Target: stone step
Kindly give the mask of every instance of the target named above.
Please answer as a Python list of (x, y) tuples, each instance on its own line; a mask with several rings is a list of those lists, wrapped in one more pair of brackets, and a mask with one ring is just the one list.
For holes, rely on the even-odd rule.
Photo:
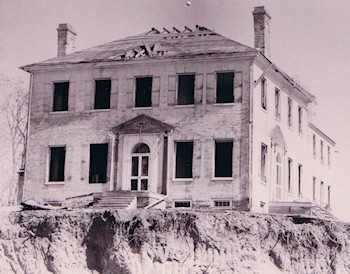
[(136, 202), (137, 196), (133, 193), (126, 191), (116, 191), (114, 192), (106, 192), (102, 193), (102, 194), (97, 202), (94, 206), (94, 208), (110, 208), (121, 209), (125, 209), (129, 208), (135, 204), (136, 207)]
[(109, 206), (105, 205), (97, 205), (93, 207), (97, 209), (106, 208), (114, 208), (121, 209), (125, 209), (129, 206), (121, 206), (117, 205), (119, 206), (107, 205)]
[(100, 204), (109, 204), (124, 205), (128, 205), (133, 201), (128, 202), (118, 201), (101, 201), (97, 203)]
[(135, 197), (136, 195), (136, 193), (128, 192), (117, 191), (115, 192), (106, 192), (102, 193), (102, 197), (113, 197), (117, 196), (122, 197)]
[(110, 206), (114, 205), (119, 206), (128, 206), (131, 204), (129, 203), (98, 203), (97, 206), (103, 205)]
[(134, 197), (101, 197), (100, 201), (113, 201), (117, 200), (124, 201), (130, 201), (134, 200)]
[(312, 211), (315, 216), (327, 219), (335, 219), (334, 215), (326, 210), (322, 208), (317, 207), (312, 210), (314, 211)]

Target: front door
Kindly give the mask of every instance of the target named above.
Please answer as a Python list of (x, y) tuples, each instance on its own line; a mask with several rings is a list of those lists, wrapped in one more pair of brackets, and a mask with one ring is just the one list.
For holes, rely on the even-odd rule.
[(134, 152), (131, 156), (131, 160), (132, 160), (131, 166), (130, 189), (133, 190), (137, 191), (142, 190), (148, 190), (149, 176), (149, 151), (148, 146), (143, 148), (140, 145)]

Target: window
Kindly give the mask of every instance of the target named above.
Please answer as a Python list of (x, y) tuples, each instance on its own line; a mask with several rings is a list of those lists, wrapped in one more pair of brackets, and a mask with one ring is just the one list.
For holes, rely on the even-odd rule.
[(217, 87), (216, 102), (219, 103), (233, 103), (234, 101), (234, 88), (233, 90), (234, 82), (234, 73), (232, 72), (227, 72), (223, 73), (217, 73)]
[(94, 109), (109, 109), (110, 107), (111, 84), (111, 80), (96, 80), (95, 83), (95, 94), (94, 105)]
[(152, 105), (152, 77), (137, 77), (136, 80), (136, 90), (135, 103), (135, 107), (151, 107)]
[(178, 93), (177, 104), (180, 105), (189, 105), (194, 104), (194, 99), (195, 79), (195, 75), (193, 74), (191, 75), (179, 75), (178, 78)]
[(233, 142), (232, 140), (230, 141), (215, 141), (215, 177), (232, 177), (232, 162), (233, 146)]
[(324, 144), (322, 140), (320, 142), (320, 156), (322, 164), (324, 161), (324, 152), (323, 154), (324, 148)]
[(281, 200), (282, 196), (282, 183), (281, 178), (282, 174), (281, 167), (282, 162), (281, 161), (281, 157), (279, 153), (278, 153), (276, 157), (276, 200)]
[(316, 157), (317, 156), (316, 147), (316, 136), (317, 135), (313, 134), (313, 156)]
[(261, 145), (261, 180), (265, 182), (266, 182), (266, 176), (267, 154), (267, 145), (263, 143)]
[(231, 201), (229, 200), (214, 200), (214, 207), (231, 207)]
[(108, 144), (90, 144), (90, 160), (89, 179), (89, 183), (106, 183), (107, 181), (107, 166), (108, 148)]
[(267, 86), (266, 79), (264, 78), (262, 78), (261, 83), (261, 106), (265, 111), (267, 108), (267, 89), (266, 91)]
[(303, 112), (302, 107), (299, 106), (298, 109), (298, 130), (301, 135), (303, 132), (303, 125), (302, 127), (303, 120), (302, 122), (303, 116)]
[(66, 150), (64, 146), (60, 147), (50, 147), (50, 159), (49, 176), (49, 180), (50, 182), (63, 181), (65, 180), (65, 156)]
[(280, 90), (276, 88), (275, 91), (275, 115), (277, 119), (280, 119), (281, 114), (280, 95)]
[(293, 110), (293, 102), (291, 98), (289, 96), (288, 98), (288, 126), (291, 127), (293, 126), (293, 114), (292, 116)]
[(191, 141), (189, 142), (176, 142), (176, 163), (175, 174), (175, 178), (192, 178), (192, 172), (193, 152), (193, 142)]
[(316, 201), (316, 177), (313, 177), (313, 201)]
[(301, 199), (302, 197), (302, 166), (300, 163), (298, 166), (298, 195)]
[(320, 203), (321, 205), (324, 204), (324, 182), (321, 181), (320, 184)]
[(328, 158), (327, 156), (328, 159), (328, 166), (331, 166), (331, 149), (329, 145), (327, 150)]
[(292, 168), (293, 162), (291, 158), (288, 158), (288, 172), (287, 170), (288, 174), (288, 192), (291, 193), (292, 193)]
[(328, 196), (327, 203), (328, 201), (327, 205), (330, 206), (331, 202), (331, 186), (328, 186), (328, 189), (327, 198)]
[(174, 207), (177, 208), (190, 208), (191, 206), (191, 201), (175, 201), (174, 203)]
[(53, 107), (53, 111), (68, 111), (68, 102), (69, 86), (69, 82), (62, 82), (60, 83), (54, 83), (54, 90)]

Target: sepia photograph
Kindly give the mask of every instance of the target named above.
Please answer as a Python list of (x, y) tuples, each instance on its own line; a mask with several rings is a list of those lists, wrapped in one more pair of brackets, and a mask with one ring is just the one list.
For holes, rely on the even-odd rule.
[(350, 89), (347, 85), (350, 69), (350, 2), (346, 0), (249, 0), (11, 0), (0, 0), (0, 273), (53, 274), (193, 274), (265, 274), (284, 273), (343, 274), (350, 273), (350, 164)]

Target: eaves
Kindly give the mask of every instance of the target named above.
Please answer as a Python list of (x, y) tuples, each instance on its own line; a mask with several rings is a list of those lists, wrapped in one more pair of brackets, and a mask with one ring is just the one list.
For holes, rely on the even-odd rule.
[(201, 54), (180, 54), (172, 56), (166, 57), (163, 56), (159, 57), (153, 57), (124, 60), (111, 61), (107, 60), (98, 60), (66, 62), (54, 63), (40, 63), (28, 65), (19, 68), (23, 70), (29, 72), (41, 72), (63, 70), (71, 69), (72, 68), (77, 69), (81, 68), (84, 69), (89, 68), (112, 67), (121, 67), (138, 65), (143, 64), (162, 64), (178, 62), (189, 61), (213, 61), (242, 60), (252, 60), (257, 54), (257, 52), (239, 52), (235, 53), (223, 53)]
[(276, 76), (282, 81), (288, 84), (293, 90), (297, 91), (300, 98), (308, 104), (309, 103), (316, 103), (316, 97), (312, 94), (306, 90), (292, 78), (286, 73), (278, 67), (271, 61), (266, 57), (263, 54), (259, 53), (256, 58), (255, 61), (259, 64), (266, 67), (270, 66), (269, 73), (273, 73)]
[(333, 146), (335, 146), (335, 144), (336, 144), (334, 140), (333, 140), (312, 123), (309, 123), (308, 126), (318, 134), (324, 138), (326, 140)]

